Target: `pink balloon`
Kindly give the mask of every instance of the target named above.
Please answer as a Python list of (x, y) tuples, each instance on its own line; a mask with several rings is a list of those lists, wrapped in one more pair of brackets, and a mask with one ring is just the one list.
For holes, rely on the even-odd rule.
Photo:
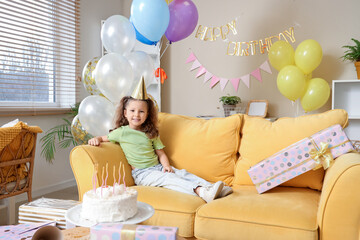
[(179, 41), (189, 36), (194, 30), (197, 24), (198, 20), (198, 12), (196, 7), (194, 3), (190, 0), (174, 0), (169, 4), (170, 16), (169, 25), (165, 33), (165, 35), (170, 42), (174, 42)]

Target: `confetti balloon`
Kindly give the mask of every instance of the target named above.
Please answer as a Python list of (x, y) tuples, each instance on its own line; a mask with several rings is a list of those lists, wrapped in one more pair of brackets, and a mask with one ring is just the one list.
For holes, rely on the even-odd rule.
[(86, 131), (82, 126), (79, 119), (78, 115), (76, 115), (73, 120), (71, 126), (71, 133), (76, 143), (80, 145), (87, 144), (88, 140), (92, 138), (93, 136)]
[(96, 66), (98, 62), (100, 59), (100, 57), (94, 57), (94, 58), (88, 61), (85, 65), (83, 69), (82, 76), (82, 81), (84, 86), (88, 93), (89, 93), (92, 95), (99, 95), (103, 96), (103, 95), (99, 89), (96, 84), (95, 78), (95, 74)]

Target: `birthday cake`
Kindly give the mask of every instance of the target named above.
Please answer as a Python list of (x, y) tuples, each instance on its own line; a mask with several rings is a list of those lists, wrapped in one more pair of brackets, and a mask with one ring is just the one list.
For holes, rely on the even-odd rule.
[(93, 221), (100, 222), (113, 222), (124, 221), (134, 216), (137, 212), (137, 194), (138, 196), (137, 190), (126, 187), (122, 184), (120, 185), (115, 182), (114, 186), (99, 187), (94, 190), (90, 190), (84, 194), (83, 199), (81, 213), (81, 218), (86, 219)]

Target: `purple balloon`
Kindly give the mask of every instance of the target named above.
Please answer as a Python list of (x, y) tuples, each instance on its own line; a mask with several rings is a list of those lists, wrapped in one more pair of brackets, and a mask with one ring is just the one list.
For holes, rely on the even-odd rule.
[(194, 3), (190, 0), (174, 0), (169, 4), (170, 16), (169, 25), (165, 33), (165, 35), (170, 42), (174, 42), (179, 41), (189, 36), (194, 30), (197, 24), (198, 20), (198, 12), (196, 7)]

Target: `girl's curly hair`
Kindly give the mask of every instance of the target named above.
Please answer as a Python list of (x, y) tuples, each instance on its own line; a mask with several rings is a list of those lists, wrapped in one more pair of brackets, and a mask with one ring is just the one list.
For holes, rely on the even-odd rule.
[(121, 100), (119, 105), (116, 110), (115, 115), (115, 128), (112, 130), (119, 128), (119, 127), (129, 125), (129, 123), (124, 114), (124, 111), (128, 105), (130, 101), (144, 101), (147, 103), (148, 109), (148, 115), (145, 121), (142, 125), (141, 127), (141, 131), (145, 133), (150, 139), (157, 137), (159, 135), (158, 126), (157, 110), (152, 100), (151, 99), (141, 100), (135, 99), (129, 96), (124, 96)]

